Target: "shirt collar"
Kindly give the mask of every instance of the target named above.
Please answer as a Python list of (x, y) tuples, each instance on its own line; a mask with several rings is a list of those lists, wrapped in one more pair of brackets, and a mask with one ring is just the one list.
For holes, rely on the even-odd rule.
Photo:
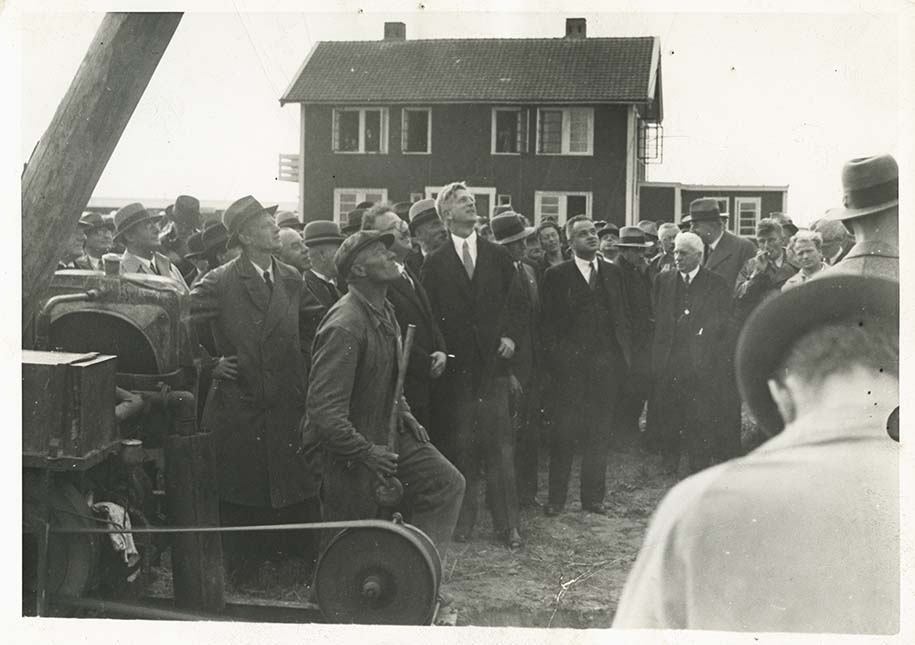
[(722, 230), (718, 237), (710, 244), (708, 245), (710, 250), (714, 250), (717, 246), (724, 235), (725, 231), (723, 230)]
[(451, 238), (459, 258), (462, 256), (464, 242), (467, 241), (471, 255), (476, 258), (477, 238), (476, 232), (474, 229), (467, 238), (462, 238), (451, 233)]
[(147, 259), (135, 254), (125, 250), (125, 255), (129, 255), (134, 258), (143, 266), (145, 270), (150, 271), (152, 270), (152, 263), (154, 260), (155, 256), (151, 259)]
[(262, 267), (249, 258), (249, 260), (252, 265), (263, 279), (268, 274), (273, 274), (272, 268), (273, 262), (271, 257), (270, 265), (266, 269)]
[(330, 284), (335, 285), (335, 281), (327, 277), (313, 268), (311, 268), (310, 271), (321, 280), (325, 282)]
[(584, 273), (591, 269), (588, 268), (596, 264), (597, 260), (596, 255), (590, 262), (579, 257), (573, 254), (573, 257), (577, 267)]
[[(692, 271), (685, 275), (689, 277), (689, 282), (692, 283), (696, 276), (699, 271), (700, 267), (698, 264)], [(682, 272), (680, 274), (682, 278), (684, 275)]]
[(393, 334), (396, 334), (396, 321), (393, 306), (386, 298), (382, 309), (377, 308), (356, 289), (351, 289), (347, 292), (364, 306), (376, 328), (382, 327)]

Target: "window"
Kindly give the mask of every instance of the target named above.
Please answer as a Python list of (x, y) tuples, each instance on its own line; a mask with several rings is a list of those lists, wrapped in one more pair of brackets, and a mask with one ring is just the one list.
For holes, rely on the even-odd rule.
[(593, 155), (593, 109), (589, 108), (538, 108), (537, 149), (537, 154), (574, 155)]
[(735, 228), (734, 232), (739, 235), (751, 237), (755, 235), (757, 225), (760, 217), (761, 205), (761, 198), (757, 197), (735, 197), (735, 209), (736, 215), (734, 224)]
[(497, 205), (501, 206), (502, 205), (511, 205), (511, 194), (498, 194), (497, 199)]
[(556, 192), (536, 191), (535, 196), (535, 211), (534, 222), (535, 226), (547, 220), (552, 220), (561, 226), (571, 217), (580, 214), (591, 216), (592, 206), (592, 192)]
[(404, 108), (402, 112), (402, 152), (406, 154), (431, 154), (431, 109), (425, 108)]
[(346, 224), (346, 214), (356, 208), (356, 205), (363, 201), (379, 202), (380, 201), (387, 201), (387, 189), (369, 188), (340, 188), (334, 190), (334, 213), (335, 221), (341, 226)]
[(387, 136), (388, 114), (387, 108), (338, 108), (333, 110), (333, 151), (339, 153), (387, 153)]
[(527, 151), (528, 131), (528, 113), (526, 109), (518, 108), (492, 108), (492, 131), (491, 154), (519, 154)]

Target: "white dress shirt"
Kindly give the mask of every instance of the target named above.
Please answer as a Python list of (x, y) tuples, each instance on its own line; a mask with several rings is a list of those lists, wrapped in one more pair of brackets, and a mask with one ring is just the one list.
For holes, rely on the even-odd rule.
[(266, 277), (269, 275), (273, 284), (275, 284), (274, 276), (272, 270), (272, 259), (270, 265), (266, 270), (252, 260), (250, 260), (252, 265), (257, 271), (258, 273), (265, 282), (266, 284)]
[(596, 272), (597, 268), (597, 257), (593, 258), (590, 263), (574, 254), (573, 256), (576, 266), (586, 282), (589, 282), (591, 270), (591, 266)]
[(464, 238), (451, 234), (451, 238), (458, 257), (459, 258), (463, 259), (463, 249), (465, 241), (467, 242), (469, 248), (469, 252), (474, 265), (476, 267), (477, 259), (477, 235), (475, 230), (468, 237)]
[(680, 272), (680, 276), (686, 281), (688, 277), (688, 284), (692, 284), (692, 283), (696, 276), (699, 270), (699, 265), (697, 265), (692, 271), (687, 274)]

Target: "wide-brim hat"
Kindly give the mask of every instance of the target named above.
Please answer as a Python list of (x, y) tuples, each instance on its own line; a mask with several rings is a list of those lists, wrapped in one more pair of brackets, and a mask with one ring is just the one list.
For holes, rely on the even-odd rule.
[[(208, 255), (214, 251), (223, 250), (227, 247), (229, 239), (229, 235), (225, 226), (219, 222), (207, 227), (200, 234), (200, 249), (194, 249), (193, 253), (186, 254), (185, 257), (200, 257)], [(191, 249), (191, 241), (194, 237), (194, 234), (188, 238), (187, 245)]]
[(489, 224), (496, 242), (503, 245), (525, 239), (536, 233), (537, 231), (536, 227), (526, 226), (524, 220), (518, 213), (512, 212), (505, 212), (492, 218)]
[(424, 223), (440, 218), (435, 206), (435, 199), (422, 199), (412, 204), (409, 213), (409, 226), (411, 235), (416, 235), (418, 227)]
[(898, 207), (898, 163), (889, 153), (870, 157), (852, 159), (845, 164), (842, 170), (843, 206), (830, 214), (835, 219), (846, 220), (881, 212), (894, 207)]
[(412, 204), (411, 202), (398, 202), (393, 205), (392, 209), (394, 213), (398, 215), (399, 218), (405, 222), (409, 223), (409, 214)]
[(749, 317), (739, 337), (736, 356), (736, 373), (741, 396), (752, 415), (765, 433), (771, 436), (781, 431), (785, 424), (768, 389), (768, 382), (782, 363), (796, 342), (809, 332), (827, 325), (851, 322), (863, 325), (876, 322), (898, 324), (899, 316), (899, 286), (897, 282), (875, 277), (850, 274), (835, 274), (809, 281), (795, 288), (777, 295), (757, 307)]
[(283, 228), (292, 228), (301, 232), (304, 228), (304, 224), (293, 211), (278, 211), (275, 216), (275, 221), (278, 227)]
[(346, 214), (346, 224), (339, 228), (344, 235), (349, 235), (362, 229), (362, 218), (364, 213), (367, 209), (362, 207), (358, 207)]
[(607, 223), (597, 231), (598, 238), (602, 239), (607, 236), (612, 235), (619, 237), (620, 229), (616, 224), (611, 223)]
[(115, 214), (114, 219), (115, 230), (114, 239), (117, 240), (127, 231), (139, 224), (148, 221), (157, 221), (161, 219), (162, 215), (147, 210), (142, 204), (137, 202), (128, 204), (119, 209)]
[(716, 199), (710, 198), (699, 198), (690, 202), (688, 214), (680, 222), (686, 224), (695, 221), (714, 221), (728, 217), (726, 213), (721, 213)]
[(337, 280), (346, 280), (350, 270), (360, 252), (375, 242), (380, 242), (390, 249), (395, 239), (392, 233), (369, 230), (360, 230), (345, 239), (335, 253), (334, 262), (337, 269)]
[(622, 247), (636, 248), (643, 249), (648, 248), (652, 245), (647, 242), (645, 233), (639, 226), (626, 226), (619, 230), (619, 240), (615, 246)]
[(189, 195), (179, 195), (174, 204), (173, 211), (169, 214), (169, 218), (174, 221), (189, 224), (195, 227), (199, 227), (201, 220), (200, 203), (198, 199)]
[(647, 238), (654, 238), (654, 240), (659, 240), (658, 229), (657, 224), (653, 221), (649, 220), (640, 220), (637, 225), (644, 233)]
[(342, 243), (346, 238), (341, 233), (339, 226), (334, 222), (326, 220), (315, 220), (306, 225), (304, 229), (303, 238), (304, 244), (309, 247), (326, 243)]
[(78, 224), (87, 233), (97, 228), (109, 228), (114, 230), (115, 226), (112, 220), (106, 218), (102, 215), (93, 211), (85, 211), (80, 218)]
[(222, 214), (222, 222), (228, 232), (229, 240), (229, 244), (234, 246), (238, 240), (238, 235), (246, 223), (255, 217), (265, 214), (273, 216), (279, 206), (277, 205), (265, 208), (260, 202), (251, 195), (247, 195), (230, 204)]
[(187, 259), (192, 259), (202, 256), (204, 249), (202, 239), (202, 232), (197, 231), (191, 234), (186, 241), (186, 246), (189, 251), (183, 255)]

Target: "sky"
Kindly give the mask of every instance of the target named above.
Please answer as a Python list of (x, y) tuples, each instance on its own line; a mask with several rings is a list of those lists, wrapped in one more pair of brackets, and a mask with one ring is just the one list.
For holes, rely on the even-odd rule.
[[(843, 3), (801, 5), (807, 13), (633, 12), (556, 10), (534, 13), (510, 8), (547, 7), (547, 3), (478, 3), (494, 12), (441, 10), (430, 1), (428, 10), (416, 10), (416, 3), (387, 3), (391, 9), (410, 7), (409, 11), (381, 11), (375, 2), (360, 14), (354, 3), (298, 3), (281, 9), (309, 6), (310, 12), (252, 12), (263, 4), (250, 2), (211, 2), (204, 7), (218, 11), (186, 13), (96, 188), (94, 196), (168, 198), (187, 192), (204, 199), (229, 201), (250, 192), (264, 201), (296, 202), (297, 185), (276, 180), (278, 154), (298, 152), (299, 106), (280, 107), (279, 100), (317, 40), (376, 40), (382, 37), (384, 21), (405, 21), (408, 38), (499, 37), (561, 37), (566, 17), (587, 17), (589, 36), (658, 36), (661, 42), (665, 120), (663, 164), (649, 166), (648, 180), (706, 184), (789, 185), (788, 210), (797, 222), (811, 221), (841, 201), (840, 166), (850, 158), (883, 152), (898, 153), (900, 108), (900, 42), (903, 23), (892, 11), (899, 3), (869, 3), (869, 12), (810, 13), (824, 8), (843, 9)], [(58, 12), (59, 2), (20, 7), (22, 90), (21, 160), (25, 162), (56, 110), (102, 17), (102, 12)], [(623, 3), (600, 3), (600, 7), (621, 8)]]

